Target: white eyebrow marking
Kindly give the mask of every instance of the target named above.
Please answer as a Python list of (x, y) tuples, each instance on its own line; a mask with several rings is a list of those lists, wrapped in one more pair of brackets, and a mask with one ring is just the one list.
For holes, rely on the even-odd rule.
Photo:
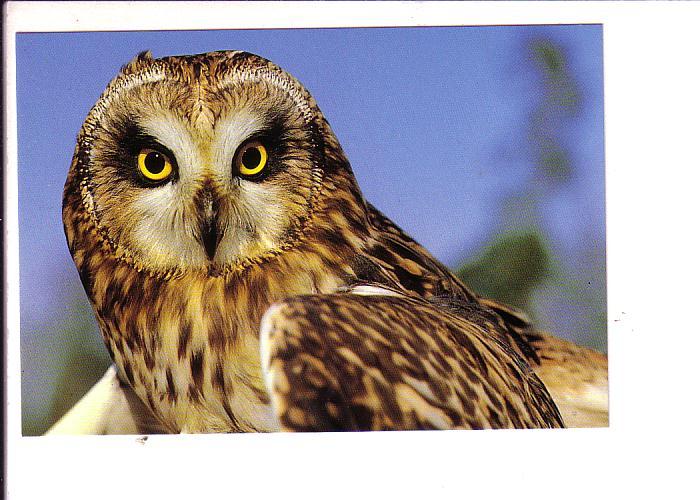
[(263, 119), (259, 114), (248, 108), (244, 107), (230, 114), (219, 121), (216, 127), (213, 140), (211, 145), (212, 151), (212, 168), (220, 169), (221, 173), (228, 171), (230, 172), (231, 162), (236, 151), (243, 141), (263, 129), (264, 125)]
[(173, 152), (178, 166), (180, 178), (192, 178), (201, 172), (203, 156), (196, 143), (189, 129), (180, 117), (168, 111), (163, 111), (145, 120), (140, 123), (144, 130)]

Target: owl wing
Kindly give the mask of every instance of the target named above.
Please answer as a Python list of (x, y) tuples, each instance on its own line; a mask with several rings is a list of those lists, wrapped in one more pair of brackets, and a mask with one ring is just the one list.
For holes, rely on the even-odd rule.
[(77, 404), (49, 429), (46, 435), (73, 435), (80, 434), (93, 435), (116, 434), (149, 434), (166, 432), (162, 426), (140, 400), (134, 391), (119, 378), (116, 367), (112, 364), (104, 375)]
[(266, 382), (281, 429), (291, 431), (394, 430), (422, 429), (564, 427), (559, 412), (543, 384), (528, 364), (493, 332), (499, 325), (476, 313), (458, 315), (431, 302), (377, 287), (365, 286), (344, 293), (294, 297), (275, 304), (266, 313), (261, 323), (261, 353)]
[(535, 332), (531, 338), (532, 345), (541, 360), (534, 368), (539, 377), (545, 384), (561, 412), (562, 416), (567, 427), (607, 427), (609, 423), (608, 400), (608, 358), (603, 354), (541, 332)]
[(547, 388), (560, 411), (567, 427), (604, 427), (609, 425), (608, 410), (608, 360), (606, 355), (534, 329), (527, 318), (520, 312), (492, 299), (479, 297), (479, 303), (494, 311), (502, 317), (510, 334), (510, 344), (527, 359)]

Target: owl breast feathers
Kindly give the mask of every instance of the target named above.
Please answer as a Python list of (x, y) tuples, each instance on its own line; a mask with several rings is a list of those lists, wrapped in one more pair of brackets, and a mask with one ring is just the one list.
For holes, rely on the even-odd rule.
[(115, 368), (53, 428), (53, 432), (202, 432), (561, 427), (566, 425), (607, 425), (607, 362), (606, 357), (535, 331), (519, 312), (469, 291), (451, 272), (364, 199), (341, 147), (311, 95), (297, 80), (267, 60), (245, 52), (222, 52), (156, 59), (144, 52), (122, 69), (92, 108), (81, 130), (64, 191), (63, 220), (68, 244)]

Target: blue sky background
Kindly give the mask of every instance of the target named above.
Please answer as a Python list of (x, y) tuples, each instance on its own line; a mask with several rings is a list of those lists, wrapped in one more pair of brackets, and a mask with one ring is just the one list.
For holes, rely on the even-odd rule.
[[(350, 160), (365, 196), (446, 264), (453, 267), (479, 250), (501, 227), (504, 201), (534, 179), (534, 152), (528, 127), (543, 93), (542, 77), (529, 58), (527, 47), (532, 40), (544, 37), (561, 47), (582, 99), (580, 109), (556, 135), (570, 152), (574, 175), (570, 181), (549, 193), (543, 205), (541, 223), (562, 269), (583, 275), (588, 265), (604, 265), (604, 248), (591, 248), (591, 242), (605, 243), (602, 27), (594, 26), (414, 28), (20, 34), (17, 38), (17, 80), (19, 155), (20, 285), (22, 343), (23, 413), (27, 419), (46, 418), (62, 362), (69, 362), (59, 354), (71, 335), (64, 332), (78, 311), (89, 308), (65, 242), (61, 221), (62, 190), (78, 131), (87, 113), (121, 65), (146, 48), (158, 56), (238, 48), (264, 56), (295, 75), (314, 95)], [(570, 338), (575, 329), (571, 318), (587, 309), (571, 297), (557, 301), (555, 289), (542, 291), (542, 303), (557, 303), (555, 309), (544, 307), (540, 324)], [(101, 341), (95, 325), (89, 348), (101, 353)], [(605, 288), (604, 278), (590, 285)]]

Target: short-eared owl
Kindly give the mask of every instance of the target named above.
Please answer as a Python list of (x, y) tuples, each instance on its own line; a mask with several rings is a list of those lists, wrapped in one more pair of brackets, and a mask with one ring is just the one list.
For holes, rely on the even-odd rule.
[(91, 110), (81, 130), (65, 188), (63, 216), (67, 241), (115, 367), (55, 428), (53, 432), (204, 432), (548, 427), (606, 424), (607, 400), (590, 396), (606, 392), (606, 357), (535, 331), (519, 312), (470, 292), (453, 274), (363, 198), (344, 153), (313, 98), (297, 80), (266, 59), (244, 52), (221, 52), (155, 59), (146, 51), (124, 67)]

